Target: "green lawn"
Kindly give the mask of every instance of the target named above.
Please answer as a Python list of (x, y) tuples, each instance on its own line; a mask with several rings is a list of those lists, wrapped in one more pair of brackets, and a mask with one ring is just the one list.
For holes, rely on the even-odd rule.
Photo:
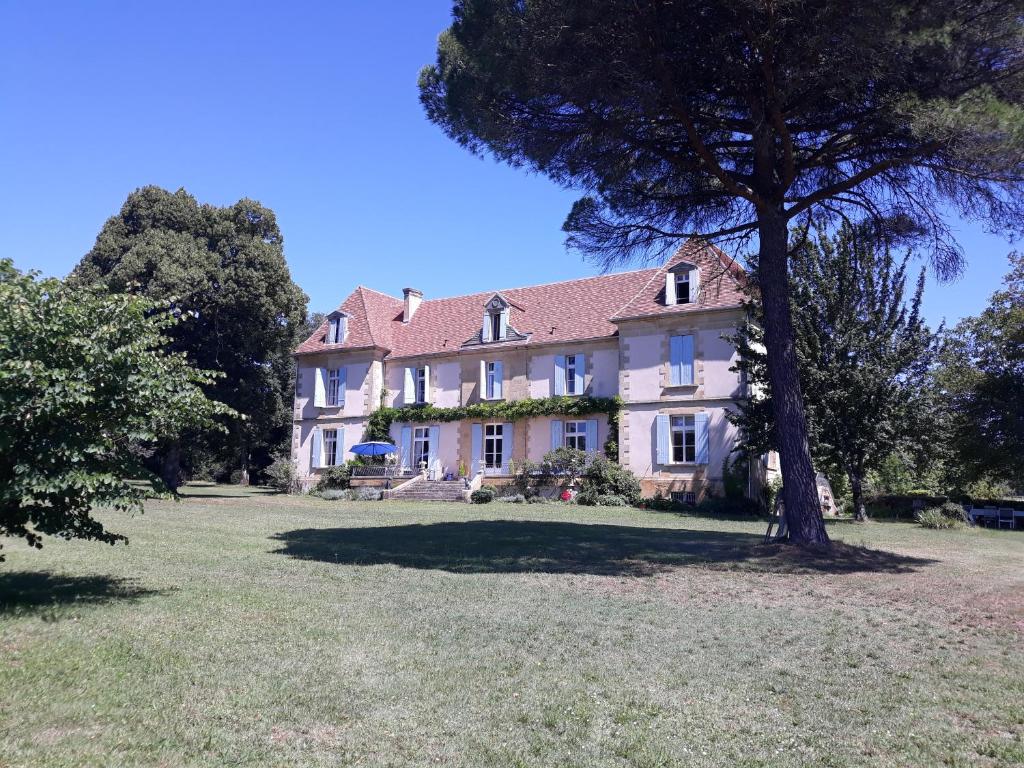
[(40, 553), (6, 541), (0, 572), (0, 766), (17, 766), (773, 766), (1008, 766), (1024, 764), (1024, 534), (984, 530), (930, 531), (903, 523), (831, 524), (830, 534), (845, 543), (835, 564), (759, 544), (764, 525), (608, 508), (515, 505), (443, 506), (318, 501), (201, 486), (184, 503), (153, 502), (140, 517), (107, 516), (112, 527), (131, 536), (130, 546), (50, 541)]

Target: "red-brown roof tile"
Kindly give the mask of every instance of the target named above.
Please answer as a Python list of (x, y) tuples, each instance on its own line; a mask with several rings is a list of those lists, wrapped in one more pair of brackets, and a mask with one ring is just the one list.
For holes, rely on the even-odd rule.
[[(698, 311), (702, 309), (737, 306), (743, 301), (744, 270), (717, 248), (689, 240), (661, 267), (519, 288), (495, 290), (463, 296), (422, 301), (409, 324), (402, 322), (404, 300), (359, 286), (339, 308), (350, 315), (348, 337), (343, 345), (325, 345), (326, 323), (297, 349), (295, 354), (308, 354), (336, 349), (376, 347), (389, 351), (389, 357), (406, 357), (456, 352), (479, 335), (486, 303), (497, 293), (511, 303), (509, 324), (517, 333), (529, 336), (527, 341), (508, 341), (509, 345), (563, 342), (616, 336), (618, 320), (657, 314)], [(664, 272), (682, 260), (702, 267), (701, 297), (698, 303), (668, 307), (663, 306)]]

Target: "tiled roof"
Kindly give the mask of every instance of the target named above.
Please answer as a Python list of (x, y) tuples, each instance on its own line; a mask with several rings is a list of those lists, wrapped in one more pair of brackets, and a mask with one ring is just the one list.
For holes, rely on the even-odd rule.
[[(343, 345), (325, 345), (326, 323), (295, 350), (298, 355), (330, 350), (375, 346), (389, 351), (390, 358), (457, 352), (466, 342), (479, 337), (485, 305), (497, 292), (510, 303), (509, 326), (528, 340), (510, 341), (486, 346), (514, 345), (574, 341), (615, 336), (619, 320), (658, 314), (692, 312), (702, 309), (737, 306), (743, 301), (741, 286), (746, 277), (741, 267), (716, 248), (690, 240), (660, 267), (519, 288), (494, 290), (458, 297), (423, 300), (409, 323), (402, 323), (404, 300), (359, 286), (339, 308), (350, 315), (348, 335)], [(702, 274), (701, 295), (698, 303), (664, 307), (665, 271), (681, 261), (699, 265)]]

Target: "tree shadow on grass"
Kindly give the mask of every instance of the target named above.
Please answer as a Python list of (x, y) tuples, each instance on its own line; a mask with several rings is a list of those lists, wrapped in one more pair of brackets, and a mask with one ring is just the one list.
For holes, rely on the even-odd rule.
[(828, 552), (804, 552), (790, 546), (764, 543), (762, 537), (754, 534), (542, 521), (479, 520), (421, 525), (291, 530), (272, 537), (283, 545), (274, 552), (296, 558), (348, 565), (393, 564), (408, 568), (440, 570), (456, 573), (523, 573), (584, 574), (618, 576), (649, 576), (687, 566), (783, 573), (805, 573), (908, 572), (935, 561), (838, 543)]
[(21, 614), (51, 611), (56, 608), (100, 604), (121, 600), (134, 600), (158, 594), (158, 590), (150, 590), (137, 586), (134, 579), (125, 579), (101, 575), (77, 576), (41, 571), (13, 571), (0, 574), (0, 615)]

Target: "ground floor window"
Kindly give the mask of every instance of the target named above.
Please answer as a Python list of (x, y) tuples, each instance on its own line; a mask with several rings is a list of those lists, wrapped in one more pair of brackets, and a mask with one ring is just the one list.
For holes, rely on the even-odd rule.
[(687, 505), (695, 505), (696, 501), (696, 494), (692, 491), (673, 491), (670, 495), (672, 500)]
[(671, 418), (671, 435), (672, 461), (679, 463), (696, 463), (696, 431), (694, 415), (676, 416)]
[(413, 464), (413, 469), (418, 469), (425, 463), (429, 463), (430, 444), (428, 427), (417, 427), (414, 429), (413, 442), (413, 452), (412, 456)]
[(323, 466), (328, 467), (336, 466), (339, 462), (338, 429), (327, 429), (323, 431), (323, 457), (322, 462)]
[(484, 464), (486, 468), (500, 468), (502, 465), (503, 447), (503, 424), (486, 424), (484, 434)]
[(588, 447), (586, 441), (587, 426), (586, 421), (566, 421), (564, 431), (564, 443), (566, 448), (573, 448), (582, 451), (587, 451)]

